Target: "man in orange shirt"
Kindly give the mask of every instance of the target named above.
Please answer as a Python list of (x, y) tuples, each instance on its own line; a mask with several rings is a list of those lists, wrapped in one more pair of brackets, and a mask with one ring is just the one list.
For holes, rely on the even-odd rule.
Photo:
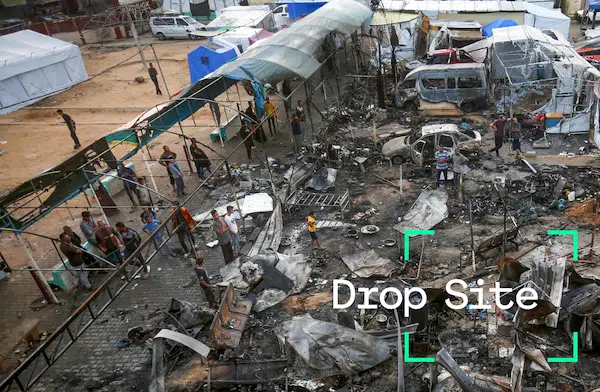
[(271, 136), (272, 136), (277, 133), (276, 121), (277, 119), (277, 113), (274, 104), (270, 101), (269, 97), (266, 97), (265, 100), (265, 105), (264, 103), (266, 115), (268, 119), (268, 124)]
[[(194, 246), (193, 235), (191, 231), (195, 226), (195, 222), (189, 211), (185, 207), (181, 207), (179, 212), (172, 218), (173, 230), (177, 233), (179, 240), (184, 252), (184, 257), (188, 257), (191, 252), (194, 257)], [(191, 244), (191, 250), (188, 247), (186, 243), (186, 237), (190, 238)], [(179, 206), (178, 202), (174, 203)], [(182, 222), (180, 224), (180, 218)], [(189, 237), (187, 236), (189, 231)]]

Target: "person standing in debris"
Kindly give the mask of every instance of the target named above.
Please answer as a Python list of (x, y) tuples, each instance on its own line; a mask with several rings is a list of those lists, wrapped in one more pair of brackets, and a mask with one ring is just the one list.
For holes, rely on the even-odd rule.
[(288, 114), (291, 109), (291, 97), (292, 91), (291, 84), (288, 80), (284, 80), (282, 84), (282, 93), (284, 97), (284, 106), (286, 111), (286, 115), (289, 120), (289, 114)]
[(170, 183), (173, 188), (174, 191), (176, 191), (175, 182), (174, 178), (171, 172), (169, 167), (169, 163), (171, 160), (175, 160), (177, 156), (177, 154), (171, 151), (169, 147), (165, 145), (164, 147), (163, 145), (163, 152), (161, 155), (159, 159), (159, 163), (167, 169), (167, 173), (169, 177)]
[(128, 196), (132, 203), (131, 213), (137, 209), (137, 204), (135, 200), (133, 195), (136, 194), (137, 196), (137, 183), (136, 178), (137, 176), (134, 170), (128, 167), (121, 163), (118, 170), (117, 174), (119, 178), (123, 179), (123, 186)]
[(513, 117), (510, 126), (510, 133), (512, 141), (512, 150), (516, 152), (516, 157), (519, 158), (521, 157), (521, 125), (516, 117)]
[(237, 257), (239, 254), (239, 227), (237, 223), (235, 215), (233, 206), (227, 206), (227, 213), (224, 219), (228, 227), (231, 236), (233, 253), (234, 257)]
[(103, 221), (98, 221), (98, 226), (94, 232), (100, 248), (114, 264), (121, 264), (123, 260), (121, 250), (122, 241), (118, 232)]
[(294, 114), (291, 125), (293, 148), (294, 153), (297, 155), (301, 154), (302, 148), (302, 135), (301, 124), (298, 116)]
[(252, 158), (252, 152), (253, 142), (252, 137), (253, 139), (252, 133), (246, 121), (242, 119), (242, 125), (239, 132), (241, 137), (244, 142), (245, 147), (247, 152), (248, 159), (251, 160)]
[(441, 174), (444, 173), (444, 182), (447, 183), (448, 181), (448, 167), (449, 155), (442, 145), (439, 145), (438, 151), (435, 153), (436, 169), (436, 187), (439, 188), (440, 184)]
[[(157, 249), (158, 249), (163, 239), (162, 234), (162, 230), (157, 230), (161, 223), (158, 219), (148, 216), (146, 222), (142, 230), (146, 233), (152, 236), (152, 238)], [(160, 250), (164, 257), (170, 256), (174, 258), (174, 254), (172, 250), (166, 242)]]
[(209, 278), (205, 268), (205, 262), (203, 257), (199, 256), (196, 261), (196, 265), (194, 269), (195, 272), (198, 277), (200, 285), (202, 289), (211, 308), (217, 308), (218, 304), (216, 302), (215, 298)]
[(190, 154), (191, 154), (200, 180), (204, 181), (204, 174), (205, 168), (209, 174), (212, 173), (211, 168), (211, 163), (208, 157), (204, 151), (199, 147), (195, 138), (190, 139), (191, 143), (190, 148)]
[(304, 138), (306, 131), (305, 114), (305, 110), (303, 106), (303, 102), (304, 101), (300, 100), (298, 101), (298, 105), (296, 108), (295, 114), (298, 118), (298, 120), (300, 125), (301, 133), (301, 138)]
[(266, 136), (263, 129), (262, 124), (259, 124), (259, 120), (258, 117), (254, 111), (252, 105), (252, 101), (248, 101), (248, 107), (245, 112), (245, 114), (252, 122), (252, 127), (253, 133), (257, 139), (261, 143), (266, 143)]
[(77, 149), (81, 147), (81, 145), (78, 138), (76, 134), (76, 123), (68, 114), (64, 113), (61, 109), (57, 109), (57, 114), (62, 117), (62, 118), (66, 124), (70, 132), (70, 135), (74, 143), (74, 149)]
[[(138, 233), (134, 229), (126, 227), (123, 222), (117, 222), (116, 227), (119, 232), (124, 243), (125, 248), (123, 252), (124, 260), (127, 260), (138, 248), (141, 243), (141, 239)], [(136, 261), (133, 265), (143, 265), (142, 274), (142, 278), (146, 280), (149, 276), (149, 270), (145, 262), (141, 252), (139, 252), (136, 257)]]
[(156, 94), (158, 95), (162, 95), (162, 91), (160, 89), (158, 81), (158, 73), (156, 69), (157, 68), (154, 68), (152, 63), (149, 63), (148, 73), (150, 78), (154, 84), (156, 89)]
[(217, 127), (220, 127), (221, 123), (221, 115), (219, 105), (217, 102), (210, 102), (209, 105), (213, 118)]
[(212, 227), (213, 230), (217, 236), (218, 242), (221, 247), (223, 253), (225, 264), (228, 264), (234, 260), (233, 250), (231, 243), (231, 237), (228, 226), (220, 217), (218, 212), (216, 210), (212, 210), (211, 213), (214, 221)]
[(469, 169), (466, 165), (469, 161), (463, 154), (462, 156), (460, 149), (457, 147), (453, 156), (453, 166), (454, 176), (453, 189), (461, 189), (461, 185), (463, 180), (463, 175), (469, 171)]
[(87, 270), (85, 270), (86, 266), (83, 259), (83, 251), (77, 248), (72, 244), (71, 239), (69, 235), (65, 233), (60, 233), (59, 239), (61, 242), (59, 247), (61, 251), (67, 258), (70, 264), (69, 269), (73, 269), (77, 271), (80, 283), (89, 290), (93, 289), (90, 283), (89, 283)]
[(310, 215), (306, 217), (307, 228), (311, 239), (311, 248), (315, 248), (315, 243), (318, 248), (320, 248), (320, 243), (317, 234), (317, 225), (316, 220), (317, 214), (315, 211), (311, 211)]
[[(175, 214), (172, 219), (173, 231), (177, 233), (179, 241), (181, 245), (184, 252), (184, 258), (188, 257), (190, 253), (190, 248), (187, 247), (186, 240), (188, 231), (190, 231), (195, 227), (195, 222), (189, 211), (184, 206), (179, 208), (180, 213)], [(191, 250), (194, 251), (194, 242), (191, 238)], [(175, 202), (175, 206), (179, 206), (179, 202)], [(183, 219), (179, 220), (181, 216)]]
[(179, 166), (175, 160), (172, 160), (168, 163), (168, 167), (174, 180), (176, 188), (177, 196), (185, 195), (184, 188), (183, 173)]
[(494, 122), (491, 127), (494, 131), (494, 135), (495, 147), (489, 150), (489, 153), (496, 152), (497, 157), (500, 157), (499, 151), (502, 147), (504, 139), (506, 117), (502, 114), (499, 119)]
[(265, 104), (265, 112), (268, 119), (268, 124), (271, 136), (274, 136), (277, 132), (277, 114), (276, 109), (274, 105), (270, 100), (269, 97), (266, 97)]

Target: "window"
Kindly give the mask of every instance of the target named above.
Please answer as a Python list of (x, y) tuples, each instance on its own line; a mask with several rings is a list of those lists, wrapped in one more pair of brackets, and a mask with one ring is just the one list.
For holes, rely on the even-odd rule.
[(428, 159), (432, 159), (434, 155), (436, 149), (435, 142), (435, 135), (429, 135), (420, 140), (426, 141), (424, 147), (422, 151), (424, 158)]
[(173, 18), (163, 18), (162, 20), (164, 25), (175, 25), (175, 22)]
[(274, 9), (273, 14), (276, 14), (283, 13), (284, 9), (285, 8), (281, 6)]
[(456, 87), (456, 79), (453, 77), (447, 79), (447, 88), (450, 89), (455, 89)]
[(189, 24), (187, 25), (201, 24), (193, 18), (188, 16), (181, 18), (184, 20)]
[(424, 88), (426, 89), (435, 90), (440, 89), (444, 89), (446, 88), (445, 84), (445, 79), (441, 79), (427, 78), (428, 79), (423, 79), (422, 83)]
[(160, 25), (164, 25), (164, 24), (163, 20), (159, 18), (155, 18), (154, 20), (153, 18), (153, 25), (157, 25), (156, 26)]
[(462, 78), (458, 78), (458, 88), (479, 88), (483, 87), (483, 84), (481, 79), (480, 78), (470, 77), (460, 77)]
[(433, 62), (433, 64), (445, 64), (449, 63), (450, 59), (449, 55), (445, 54), (443, 55), (439, 55), (434, 57)]
[(186, 26), (186, 27), (188, 26), (187, 22), (182, 19), (179, 18), (177, 19), (176, 20), (178, 26)]
[(401, 89), (412, 89), (416, 88), (416, 79), (411, 79), (413, 80), (408, 80), (404, 81), (402, 85), (401, 84)]
[(440, 135), (439, 141), (439, 145), (450, 148), (454, 147), (454, 142), (451, 136), (447, 135), (443, 134), (445, 135)]

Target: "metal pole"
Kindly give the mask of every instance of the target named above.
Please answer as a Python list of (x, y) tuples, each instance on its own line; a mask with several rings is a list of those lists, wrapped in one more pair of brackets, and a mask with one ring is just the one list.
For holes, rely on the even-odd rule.
[(404, 367), (404, 357), (402, 339), (401, 326), (397, 308), (394, 308), (394, 313), (397, 325), (397, 341), (398, 339), (397, 346), (398, 357), (397, 361), (398, 363), (397, 388), (397, 392), (405, 392)]
[(312, 138), (314, 131), (314, 126), (311, 114), (310, 107), (310, 98), (308, 88), (306, 80), (304, 83), (306, 99), (307, 103), (306, 107), (307, 113), (311, 126), (311, 133), (310, 138), (311, 144), (312, 146)]
[(28, 257), (30, 266), (35, 270), (32, 273), (36, 275), (43, 287), (47, 294), (42, 293), (44, 297), (48, 297), (54, 304), (59, 304), (58, 300), (48, 283), (41, 272), (39, 271), (39, 267), (36, 262), (34, 257), (30, 250), (26, 245), (22, 238), (19, 234), (15, 233), (15, 235), (18, 239), (21, 245), (25, 251)]
[(158, 194), (158, 190), (152, 171), (151, 167), (149, 163), (148, 157), (147, 157), (145, 152), (142, 149), (142, 153), (143, 155), (146, 168), (149, 173), (152, 185), (154, 188), (157, 194)]
[(98, 198), (95, 190), (93, 184), (90, 184), (90, 188), (92, 192), (93, 197), (96, 199), (98, 206), (100, 209), (104, 219), (107, 224), (109, 224), (109, 220), (108, 219)]
[(234, 185), (233, 176), (232, 178), (230, 167), (227, 161), (225, 161), (225, 164), (228, 176), (236, 205), (242, 219), (242, 226), (244, 234), (247, 234), (245, 223), (245, 219), (244, 219), (237, 195), (237, 191), (235, 190)]
[(593, 229), (591, 242), (589, 256), (590, 258), (594, 256), (594, 250), (593, 252), (595, 242), (597, 226), (598, 226), (599, 216), (599, 207), (600, 209), (598, 193), (596, 196), (596, 207), (595, 220), (594, 227)]
[(178, 118), (178, 122), (182, 137), (183, 137), (184, 149), (184, 153), (191, 173), (195, 173), (192, 167), (190, 158), (189, 153), (189, 151), (187, 143), (187, 137), (185, 136), (183, 128), (180, 120)]
[(171, 95), (169, 91), (167, 83), (163, 72), (158, 58), (155, 50), (152, 44), (150, 44), (151, 49), (152, 49), (157, 66), (161, 75), (161, 77), (165, 86), (165, 89), (169, 98), (170, 99), (171, 99)]
[(472, 205), (471, 200), (470, 199), (469, 202), (469, 210), (470, 230), (471, 250), (472, 263), (473, 273), (476, 269), (475, 258), (474, 240), (473, 227)]
[(130, 24), (130, 28), (132, 32), (135, 41), (144, 69), (148, 69), (145, 57), (143, 53), (143, 50), (139, 41), (139, 38), (137, 30), (129, 12), (129, 11), (126, 10), (127, 16), (129, 20)]

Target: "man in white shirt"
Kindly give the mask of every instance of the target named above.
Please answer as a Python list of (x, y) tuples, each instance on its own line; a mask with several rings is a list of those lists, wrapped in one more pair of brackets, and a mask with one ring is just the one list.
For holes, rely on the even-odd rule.
[(234, 210), (233, 206), (227, 206), (227, 213), (224, 219), (228, 227), (231, 236), (231, 240), (234, 256), (237, 257), (239, 253), (239, 227), (237, 223), (236, 218), (234, 214)]

